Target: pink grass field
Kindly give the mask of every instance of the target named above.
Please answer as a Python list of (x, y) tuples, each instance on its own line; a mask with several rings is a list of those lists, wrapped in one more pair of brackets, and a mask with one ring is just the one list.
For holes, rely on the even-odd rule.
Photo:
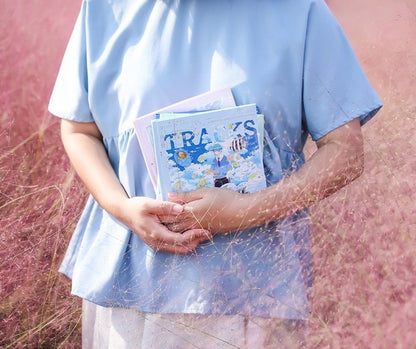
[[(366, 154), (366, 168), (364, 174), (352, 184), (312, 208), (313, 250), (315, 265), (315, 281), (311, 323), (310, 346), (314, 348), (416, 348), (416, 93), (416, 1), (409, 0), (328, 0), (329, 5), (344, 28), (365, 70), (385, 105), (380, 113), (363, 128)], [(60, 142), (58, 121), (47, 112), (47, 104), (65, 47), (80, 4), (80, 0), (45, 1), (41, 0), (0, 0), (0, 271), (0, 348), (80, 348), (80, 300), (70, 296), (70, 282), (56, 271), (86, 198), (86, 193), (70, 166)], [(307, 149), (310, 154), (314, 146), (309, 142)]]

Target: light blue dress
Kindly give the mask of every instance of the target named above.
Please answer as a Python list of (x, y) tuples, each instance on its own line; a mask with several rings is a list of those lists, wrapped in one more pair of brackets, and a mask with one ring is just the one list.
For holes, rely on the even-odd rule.
[[(362, 71), (342, 31), (322, 0), (84, 0), (57, 79), (49, 105), (50, 112), (60, 117), (81, 122), (96, 122), (104, 138), (104, 143), (115, 171), (129, 196), (155, 196), (132, 126), (134, 118), (173, 103), (213, 89), (231, 86), (237, 104), (256, 103), (265, 117), (266, 139), (264, 164), (269, 186), (299, 168), (304, 162), (302, 151), (308, 133), (315, 140), (358, 116), (363, 124), (370, 119), (382, 105)], [(294, 319), (307, 319), (309, 310), (308, 291), (312, 283), (312, 262), (310, 250), (308, 215), (306, 210), (267, 226), (215, 237), (213, 241), (201, 244), (193, 255), (182, 256), (153, 251), (134, 234), (104, 210), (90, 197), (70, 243), (60, 270), (72, 279), (72, 293), (100, 305), (115, 307), (126, 307), (154, 313), (176, 313), (235, 314)]]

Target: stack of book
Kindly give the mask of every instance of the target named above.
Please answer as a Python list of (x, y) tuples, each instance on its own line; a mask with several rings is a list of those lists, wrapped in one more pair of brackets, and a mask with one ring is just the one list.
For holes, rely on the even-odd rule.
[(236, 106), (232, 93), (228, 87), (193, 97), (138, 118), (134, 122), (134, 126), (145, 162), (156, 193), (158, 198), (166, 200), (168, 192), (184, 192), (206, 187), (228, 188), (243, 193), (250, 193), (266, 188), (266, 183), (263, 165), (263, 153), (264, 119), (263, 115), (257, 113), (257, 109), (255, 104)]

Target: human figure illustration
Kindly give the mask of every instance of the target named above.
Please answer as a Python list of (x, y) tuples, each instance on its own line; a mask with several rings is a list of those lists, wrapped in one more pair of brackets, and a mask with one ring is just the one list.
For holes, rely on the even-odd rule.
[(212, 150), (215, 156), (212, 162), (211, 166), (211, 170), (213, 174), (214, 180), (214, 186), (218, 188), (230, 182), (228, 175), (228, 173), (232, 168), (227, 158), (223, 153), (223, 148), (218, 142), (212, 146)]

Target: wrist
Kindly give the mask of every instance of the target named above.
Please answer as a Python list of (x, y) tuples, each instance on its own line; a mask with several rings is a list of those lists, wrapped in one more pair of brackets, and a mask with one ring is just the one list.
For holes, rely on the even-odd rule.
[(270, 187), (266, 189), (262, 190), (248, 195), (247, 199), (248, 203), (247, 210), (247, 216), (251, 218), (249, 218), (250, 227), (258, 226), (263, 225), (281, 218), (281, 213), (280, 200), (277, 200), (273, 192), (271, 192)]
[(265, 217), (264, 206), (264, 202), (259, 192), (254, 193), (246, 194), (240, 194), (241, 196), (237, 209), (238, 213), (237, 217), (239, 217), (240, 224), (239, 228), (247, 229), (262, 225), (266, 222)]
[(126, 193), (115, 193), (107, 195), (104, 201), (103, 199), (102, 202), (99, 202), (100, 206), (114, 217), (121, 222), (125, 224), (127, 216), (127, 205), (129, 201), (129, 198)]

